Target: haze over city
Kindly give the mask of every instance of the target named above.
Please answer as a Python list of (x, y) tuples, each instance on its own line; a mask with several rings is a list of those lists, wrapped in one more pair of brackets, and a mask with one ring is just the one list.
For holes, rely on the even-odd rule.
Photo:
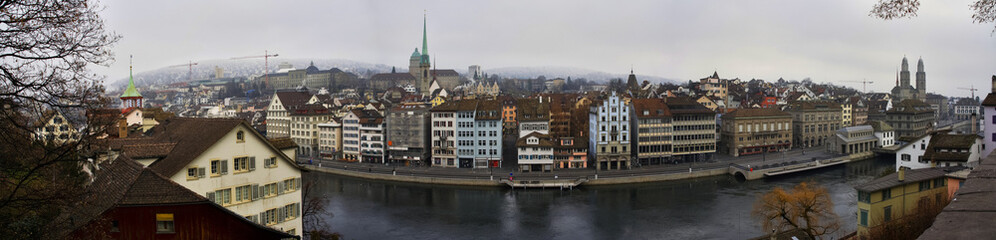
[(557, 66), (574, 67), (619, 74), (621, 78), (632, 68), (638, 74), (681, 80), (699, 79), (717, 71), (724, 78), (776, 80), (780, 78), (799, 80), (808, 77), (817, 82), (832, 82), (861, 90), (861, 83), (843, 82), (869, 80), (868, 91), (885, 92), (894, 87), (900, 60), (905, 56), (915, 61), (922, 56), (926, 66), (928, 91), (953, 96), (968, 96), (970, 92), (956, 88), (971, 85), (986, 90), (992, 66), (996, 65), (996, 41), (991, 24), (972, 24), (969, 1), (923, 1), (917, 18), (884, 20), (868, 16), (874, 1), (628, 1), (624, 2), (524, 1), (489, 1), (470, 4), (450, 1), (336, 1), (278, 2), (256, 1), (236, 2), (190, 1), (147, 2), (108, 0), (102, 13), (108, 29), (125, 37), (113, 47), (117, 60), (109, 67), (94, 67), (95, 72), (108, 76), (107, 83), (127, 78), (129, 55), (135, 55), (135, 73), (193, 61), (259, 55), (266, 49), (285, 58), (343, 59), (406, 68), (405, 56), (421, 44), (422, 16), (427, 13), (428, 50), (439, 68), (463, 70), (469, 65), (480, 65), (484, 68)]

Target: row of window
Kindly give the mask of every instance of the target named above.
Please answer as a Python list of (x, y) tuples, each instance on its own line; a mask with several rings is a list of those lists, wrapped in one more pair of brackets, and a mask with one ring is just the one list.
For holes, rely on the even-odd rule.
[(255, 201), (261, 199), (274, 197), (283, 194), (296, 191), (300, 189), (300, 178), (293, 178), (261, 185), (257, 184), (249, 184), (228, 188), (218, 189), (214, 191), (207, 192), (205, 195), (208, 199), (222, 206), (227, 206)]
[[(247, 219), (256, 223), (268, 226), (292, 220), (301, 216), (301, 207), (300, 203), (293, 203), (281, 207), (269, 209), (260, 213), (261, 214), (246, 216)], [(294, 228), (287, 233), (294, 234)]]
[[(746, 124), (746, 132), (769, 131), (769, 129), (773, 131), (776, 130), (781, 130), (786, 129), (790, 127), (789, 123), (784, 123), (778, 122), (780, 123), (776, 123)], [(744, 129), (745, 124), (738, 124), (738, 132), (745, 132), (745, 127)]]
[[(255, 157), (242, 156), (234, 158), (232, 166), (236, 174), (255, 170), (256, 166)], [(211, 160), (210, 165), (210, 176), (215, 177), (222, 175), (228, 174), (229, 160)], [(187, 180), (195, 180), (206, 177), (207, 169), (195, 166), (187, 168)], [(269, 168), (277, 167), (276, 157), (273, 157), (264, 159), (264, 167)]]

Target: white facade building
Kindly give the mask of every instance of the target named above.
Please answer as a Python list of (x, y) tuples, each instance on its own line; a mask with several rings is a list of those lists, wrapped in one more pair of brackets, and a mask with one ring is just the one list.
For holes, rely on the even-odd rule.
[(518, 163), (520, 171), (525, 172), (541, 171), (546, 172), (552, 171), (554, 158), (553, 151), (555, 143), (550, 135), (537, 132), (533, 132), (515, 141), (518, 152)]
[(981, 156), (984, 158), (990, 155), (996, 147), (996, 74), (992, 78), (992, 91), (985, 98), (981, 104), (981, 112), (979, 117), (982, 121), (982, 149)]
[(252, 221), (277, 229), (297, 235), (304, 231), (301, 215), (301, 170), (291, 158), (276, 148), (243, 120), (229, 119), (177, 118), (164, 123), (152, 130), (151, 141), (124, 146), (121, 153), (133, 158), (150, 160), (149, 168), (179, 184)]
[(874, 135), (878, 140), (876, 143), (876, 147), (880, 148), (883, 147), (887, 147), (895, 145), (895, 132), (893, 128), (888, 124), (883, 121), (869, 121), (869, 125), (871, 125), (874, 130)]
[(900, 147), (896, 152), (896, 172), (901, 168), (914, 169), (927, 168), (932, 167), (928, 159), (924, 159), (923, 156), (926, 150), (928, 144), (933, 134), (928, 134), (919, 138)]
[(319, 154), (321, 159), (330, 160), (335, 160), (335, 156), (342, 151), (342, 126), (341, 119), (332, 118), (329, 122), (317, 124), (319, 137), (318, 135)]
[(431, 111), (431, 125), (432, 133), (431, 138), (432, 160), (431, 165), (435, 167), (457, 167), (456, 162), (455, 148), (456, 114), (456, 108), (451, 108), (447, 105), (441, 105), (443, 108), (433, 108)]

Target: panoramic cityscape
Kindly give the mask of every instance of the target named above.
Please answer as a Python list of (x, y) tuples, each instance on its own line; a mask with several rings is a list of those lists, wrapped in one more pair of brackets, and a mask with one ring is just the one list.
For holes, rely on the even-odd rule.
[(351, 1), (282, 3), (71, 1), (0, 1), (0, 114), (0, 239), (810, 239), (987, 239), (996, 236), (993, 219), (996, 125), (996, 2), (988, 0), (930, 1), (912, 0), (775, 2), (539, 2)]

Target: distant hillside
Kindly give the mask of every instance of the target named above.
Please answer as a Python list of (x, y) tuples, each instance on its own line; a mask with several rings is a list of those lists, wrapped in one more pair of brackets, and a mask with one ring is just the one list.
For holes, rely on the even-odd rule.
[[(616, 74), (603, 72), (580, 68), (571, 67), (549, 66), (541, 67), (506, 67), (490, 69), (483, 69), (484, 72), (490, 74), (497, 74), (501, 77), (506, 78), (534, 78), (542, 75), (548, 79), (557, 78), (566, 78), (569, 76), (574, 79), (584, 78), (590, 81), (601, 82), (606, 82), (611, 79), (616, 78), (621, 78), (625, 80), (630, 73), (620, 73)], [(652, 83), (659, 83), (663, 82), (678, 83), (682, 81), (680, 80), (667, 78), (656, 76), (641, 75), (637, 73), (637, 79), (641, 81), (646, 80)]]
[[(187, 81), (191, 79), (195, 80), (206, 79), (214, 76), (216, 66), (222, 68), (226, 77), (246, 77), (254, 75), (261, 75), (264, 71), (264, 59), (246, 59), (242, 60), (211, 60), (199, 61), (197, 65), (192, 68), (193, 77), (190, 77), (188, 66), (172, 67), (165, 67), (149, 71), (135, 73), (136, 84), (141, 85), (153, 84), (158, 85)], [(307, 68), (313, 60), (315, 66), (322, 70), (326, 70), (335, 67), (364, 77), (372, 73), (390, 72), (392, 67), (381, 64), (372, 64), (340, 59), (297, 59), (271, 58), (269, 64), (269, 70), (273, 72), (278, 70), (281, 63), (286, 62), (292, 64), (294, 68), (299, 69)], [(127, 78), (108, 81), (110, 88), (119, 88), (127, 85)]]
[[(162, 85), (193, 80), (207, 79), (213, 77), (215, 67), (222, 68), (226, 77), (246, 77), (263, 74), (264, 59), (229, 60), (225, 59), (199, 61), (192, 69), (192, 77), (187, 66), (171, 67), (164, 67), (153, 70), (135, 73), (136, 85)], [(626, 78), (628, 73), (615, 74), (580, 68), (566, 67), (544, 66), (546, 67), (508, 67), (488, 69), (483, 70), (489, 74), (496, 74), (504, 78), (535, 78), (539, 76), (544, 76), (549, 79), (571, 77), (576, 79), (581, 78), (596, 82), (606, 82), (613, 78)], [(390, 72), (392, 67), (384, 64), (374, 64), (341, 59), (299, 59), (271, 58), (269, 64), (269, 71), (274, 72), (278, 70), (280, 64), (286, 62), (292, 64), (295, 69), (305, 69), (313, 62), (316, 67), (323, 70), (335, 67), (347, 72), (354, 73), (361, 77), (368, 77), (373, 74)], [(638, 74), (637, 77), (640, 81), (647, 80), (653, 83), (667, 82), (679, 84), (680, 80)], [(127, 85), (127, 77), (110, 81), (108, 85), (111, 89), (122, 88)], [(466, 70), (458, 69), (461, 74), (466, 74)], [(403, 72), (408, 69), (398, 69)]]

